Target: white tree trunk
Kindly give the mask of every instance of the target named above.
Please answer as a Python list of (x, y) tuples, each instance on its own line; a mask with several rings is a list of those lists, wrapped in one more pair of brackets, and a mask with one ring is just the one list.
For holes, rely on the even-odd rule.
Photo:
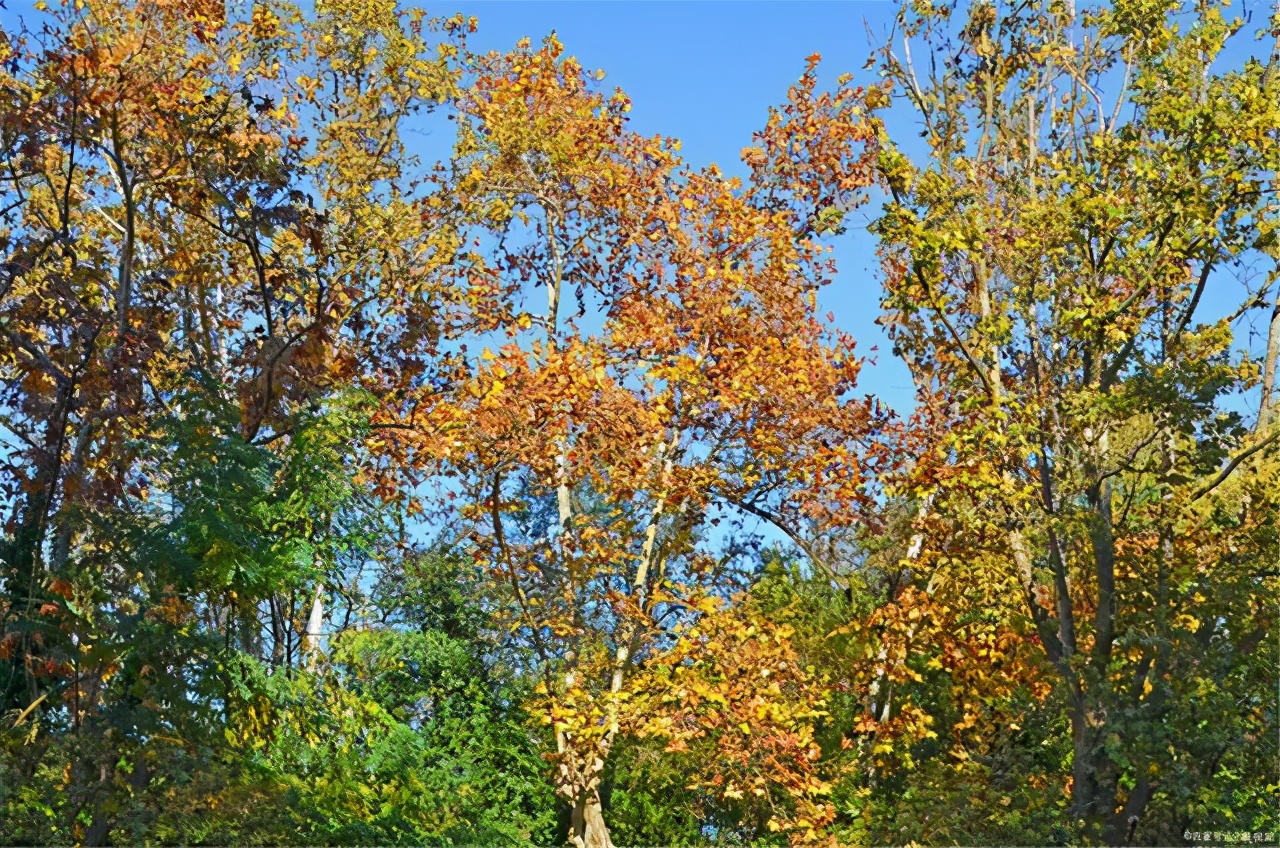
[(320, 652), (320, 645), (324, 616), (323, 596), (324, 585), (322, 581), (317, 584), (312, 607), (306, 630), (306, 641), (304, 648), (308, 667), (314, 667)]

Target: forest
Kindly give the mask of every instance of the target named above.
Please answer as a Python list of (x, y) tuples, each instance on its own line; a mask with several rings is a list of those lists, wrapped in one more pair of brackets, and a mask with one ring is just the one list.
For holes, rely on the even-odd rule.
[[(1276, 845), (1279, 826), (1280, 389), (1280, 8), (1206, 0), (1119, 0), (1087, 9), (1070, 0), (902, 0), (892, 34), (851, 69), (796, 55), (797, 80), (722, 167), (687, 164), (678, 139), (633, 130), (628, 96), (545, 32), (495, 53), (470, 48), (482, 21), (374, 1), (48, 0), (0, 32), (0, 845), (620, 845)], [(831, 286), (861, 287), (889, 344), (873, 351), (822, 307)], [(914, 405), (895, 409), (859, 382), (872, 361), (895, 360), (911, 377)], [(865, 273), (836, 270), (833, 251), (862, 227), (876, 246)]]

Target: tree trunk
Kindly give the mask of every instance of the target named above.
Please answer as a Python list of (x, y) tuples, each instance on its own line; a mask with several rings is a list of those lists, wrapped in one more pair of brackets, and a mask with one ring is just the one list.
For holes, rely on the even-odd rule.
[(1113, 820), (1119, 789), (1119, 770), (1103, 747), (1103, 741), (1109, 730), (1106, 721), (1106, 697), (1078, 689), (1073, 695), (1073, 703), (1069, 713), (1073, 742), (1073, 778), (1071, 816), (1077, 823), (1082, 823), (1081, 835), (1091, 842), (1106, 841), (1114, 836)]
[[(49, 518), (64, 475), (63, 456), (77, 385), (72, 379), (61, 382), (44, 436), (43, 449), (30, 460), (36, 471), (30, 481), (25, 502), (15, 508), (10, 521), (14, 529), (6, 539), (0, 539), (0, 575), (4, 589), (0, 599), (0, 637), (18, 622), (30, 621), (39, 605), (37, 599), (42, 572), (48, 568), (44, 553), (49, 527)], [(0, 712), (24, 708), (39, 697), (40, 685), (32, 670), (42, 645), (28, 632), (19, 631), (19, 645), (6, 661), (0, 662)]]
[(307, 668), (314, 668), (319, 658), (321, 638), (323, 633), (324, 611), (323, 599), (324, 585), (322, 581), (317, 583), (313, 603), (306, 630), (306, 640), (304, 651), (307, 657)]
[(1138, 824), (1152, 793), (1152, 788), (1148, 779), (1144, 776), (1139, 778), (1134, 788), (1129, 794), (1124, 807), (1111, 817), (1104, 835), (1104, 840), (1108, 846), (1124, 846), (1132, 843)]
[[(1138, 824), (1151, 798), (1154, 788), (1146, 775), (1140, 775), (1134, 788), (1123, 795), (1119, 779), (1121, 770), (1102, 748), (1102, 739), (1108, 729), (1091, 717), (1102, 711), (1091, 707), (1087, 694), (1081, 694), (1070, 712), (1074, 751), (1071, 817), (1078, 822), (1083, 821), (1083, 834), (1108, 846), (1123, 846), (1131, 843)], [(1116, 809), (1122, 797), (1125, 801), (1122, 808)]]
[(1275, 414), (1274, 410), (1276, 385), (1276, 374), (1280, 356), (1280, 294), (1277, 295), (1269, 326), (1266, 349), (1263, 360), (1263, 372), (1259, 415), (1256, 429), (1261, 432), (1268, 426)]
[(1086, 821), (1086, 827), (1091, 828), (1096, 823), (1098, 800), (1098, 764), (1096, 754), (1095, 735), (1089, 725), (1086, 705), (1079, 703), (1069, 712), (1073, 739), (1073, 774), (1071, 814), (1073, 819)]
[(598, 787), (593, 787), (579, 792), (574, 802), (571, 815), (570, 844), (576, 848), (615, 848), (613, 844), (603, 817)]

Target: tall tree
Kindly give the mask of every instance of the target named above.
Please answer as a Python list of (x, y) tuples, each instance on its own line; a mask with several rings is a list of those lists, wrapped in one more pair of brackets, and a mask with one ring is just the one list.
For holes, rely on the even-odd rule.
[[(851, 521), (868, 499), (867, 474), (880, 457), (875, 433), (882, 420), (874, 402), (851, 397), (859, 363), (850, 340), (816, 317), (816, 292), (831, 272), (820, 240), (874, 175), (862, 147), (875, 133), (863, 92), (844, 81), (834, 94), (816, 93), (815, 60), (746, 155), (751, 174), (746, 185), (712, 168), (697, 172), (681, 165), (674, 139), (640, 137), (626, 128), (627, 98), (600, 92), (554, 38), (482, 60), (464, 99), (454, 192), (473, 229), (459, 258), (476, 303), (511, 340), (495, 352), (485, 349), (446, 401), (435, 406), (423, 427), (456, 484), (464, 530), (496, 584), (508, 587), (515, 611), (510, 623), (535, 656), (555, 737), (556, 788), (572, 808), (572, 842), (593, 848), (610, 845), (598, 788), (615, 739), (626, 728), (633, 667), (663, 647), (663, 639), (703, 594), (732, 588), (735, 550), (724, 534), (737, 515), (760, 516), (799, 539), (807, 523)], [(537, 288), (545, 295), (545, 308), (524, 304)], [(580, 310), (566, 316), (574, 295)]]
[[(135, 3), (99, 1), (54, 7), (41, 30), (5, 33), (0, 151), (3, 167), (0, 236), (0, 412), (6, 449), (2, 478), (7, 514), (0, 550), (0, 712), (81, 741), (68, 795), (82, 800), (56, 838), (100, 842), (117, 826), (120, 791), (143, 793), (177, 727), (200, 724), (182, 711), (219, 700), (202, 682), (220, 674), (210, 644), (279, 667), (296, 667), (307, 648), (301, 622), (314, 600), (350, 593), (350, 543), (368, 530), (355, 519), (379, 506), (369, 493), (387, 495), (385, 467), (357, 460), (375, 406), (397, 402), (397, 388), (429, 381), (445, 310), (434, 270), (449, 254), (448, 230), (422, 214), (430, 185), (401, 142), (401, 123), (453, 95), (457, 41), (431, 31), (466, 27), (398, 13), (392, 3), (325, 2), (309, 16), (286, 4), (254, 4), (247, 20), (227, 19), (222, 2), (175, 0)], [(163, 628), (191, 629), (166, 643)], [(157, 683), (157, 668), (172, 670), (174, 681)]]
[(1087, 840), (1173, 842), (1188, 823), (1185, 800), (1231, 778), (1228, 762), (1275, 717), (1257, 676), (1267, 661), (1256, 649), (1274, 622), (1262, 599), (1275, 592), (1272, 535), (1276, 431), (1265, 400), (1253, 421), (1230, 397), (1274, 370), (1275, 338), (1266, 341), (1264, 362), (1233, 350), (1232, 322), (1269, 302), (1275, 274), (1256, 292), (1237, 285), (1234, 270), (1274, 245), (1279, 88), (1273, 64), (1255, 58), (1219, 72), (1224, 45), (1244, 24), (1226, 20), (1219, 4), (1121, 2), (1084, 15), (1065, 4), (973, 4), (962, 17), (947, 7), (904, 5), (899, 21), (902, 38), (884, 51), (885, 70), (917, 110), (931, 157), (919, 166), (887, 147), (879, 163), (891, 200), (878, 223), (886, 282), (884, 325), (916, 378), (919, 407), (913, 422), (919, 453), (902, 486), (926, 504), (916, 525), (924, 546), (914, 566), (937, 603), (998, 610), (1011, 627), (1025, 621), (1053, 671), (1052, 700), (1071, 732), (1070, 816)]

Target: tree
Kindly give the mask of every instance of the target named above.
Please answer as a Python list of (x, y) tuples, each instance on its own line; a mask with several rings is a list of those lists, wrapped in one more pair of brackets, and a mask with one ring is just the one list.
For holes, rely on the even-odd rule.
[[(611, 845), (598, 792), (613, 744), (626, 727), (632, 669), (665, 648), (664, 638), (703, 592), (724, 593), (734, 585), (735, 548), (717, 539), (737, 515), (760, 516), (798, 539), (809, 522), (848, 522), (868, 500), (867, 474), (881, 457), (875, 433), (883, 418), (873, 402), (850, 397), (858, 367), (851, 340), (816, 318), (816, 291), (829, 274), (819, 236), (836, 226), (830, 210), (850, 207), (873, 173), (859, 146), (876, 132), (861, 91), (844, 82), (834, 94), (816, 94), (815, 60), (745, 156), (752, 171), (746, 186), (713, 168), (697, 172), (681, 166), (674, 139), (642, 138), (625, 129), (626, 96), (601, 94), (553, 38), (536, 50), (526, 42), (510, 54), (481, 59), (462, 103), (454, 192), (472, 250), (458, 255), (474, 307), (511, 340), (496, 352), (486, 348), (449, 395), (421, 420), (421, 451), (434, 451), (455, 482), (463, 534), (495, 583), (510, 591), (511, 627), (533, 654), (545, 697), (544, 715), (555, 731), (556, 790), (572, 806), (572, 842), (593, 847)], [(530, 315), (521, 298), (544, 288), (546, 310)], [(581, 307), (574, 318), (561, 315), (571, 290)]]
[[(912, 423), (916, 461), (899, 485), (923, 504), (916, 526), (925, 544), (912, 568), (936, 605), (998, 611), (1005, 625), (1033, 633), (1052, 671), (1052, 707), (1071, 730), (1070, 816), (1087, 840), (1171, 842), (1188, 826), (1232, 814), (1270, 824), (1275, 814), (1257, 797), (1230, 789), (1227, 762), (1274, 722), (1274, 699), (1260, 687), (1268, 660), (1256, 650), (1273, 623), (1261, 600), (1275, 591), (1272, 537), (1275, 431), (1266, 394), (1252, 423), (1228, 399), (1274, 371), (1275, 338), (1266, 342), (1264, 362), (1232, 350), (1234, 320), (1270, 302), (1274, 272), (1259, 291), (1232, 292), (1231, 271), (1274, 249), (1275, 198), (1268, 181), (1276, 166), (1279, 90), (1274, 64), (1253, 60), (1221, 73), (1213, 65), (1242, 22), (1227, 22), (1219, 5), (1124, 3), (1077, 17), (1073, 6), (975, 4), (957, 21), (947, 7), (904, 6), (899, 21), (905, 39), (884, 52), (884, 70), (917, 109), (931, 158), (919, 167), (888, 145), (879, 163), (891, 199), (878, 223), (886, 281), (884, 325), (916, 378), (919, 406)], [(1224, 318), (1200, 319), (1208, 302), (1228, 303)], [(1192, 812), (1190, 797), (1219, 799)]]
[(244, 743), (260, 751), (261, 765), (275, 790), (263, 804), (274, 812), (278, 830), (256, 830), (258, 839), (321, 844), (552, 844), (556, 836), (556, 807), (528, 718), (519, 707), (526, 697), (527, 681), (504, 668), (473, 580), (464, 566), (435, 550), (412, 556), (385, 571), (376, 599), (389, 620), (344, 630), (333, 637), (326, 658), (310, 673), (271, 676), (257, 694), (258, 724), (243, 723)]
[[(415, 111), (431, 109), (452, 93), (456, 40), (428, 44), (431, 31), (461, 27), (398, 14), (391, 3), (322, 3), (310, 19), (287, 5), (255, 4), (250, 20), (229, 21), (220, 2), (118, 2), (64, 3), (38, 32), (4, 33), (0, 157), (4, 164), (0, 315), (6, 521), (0, 556), (0, 712), (24, 726), (12, 749), (21, 783), (41, 773), (64, 800), (38, 812), (32, 839), (100, 841), (155, 819), (154, 809), (132, 816), (159, 785), (222, 761), (217, 732), (232, 716), (242, 658), (292, 673), (314, 649), (299, 619), (331, 597), (350, 597), (383, 507), (386, 473), (363, 453), (374, 405), (395, 402), (397, 386), (430, 380), (444, 309), (432, 273), (443, 233), (421, 216), (427, 186), (400, 141), (400, 123)], [(54, 766), (65, 753), (72, 766), (63, 780)]]

